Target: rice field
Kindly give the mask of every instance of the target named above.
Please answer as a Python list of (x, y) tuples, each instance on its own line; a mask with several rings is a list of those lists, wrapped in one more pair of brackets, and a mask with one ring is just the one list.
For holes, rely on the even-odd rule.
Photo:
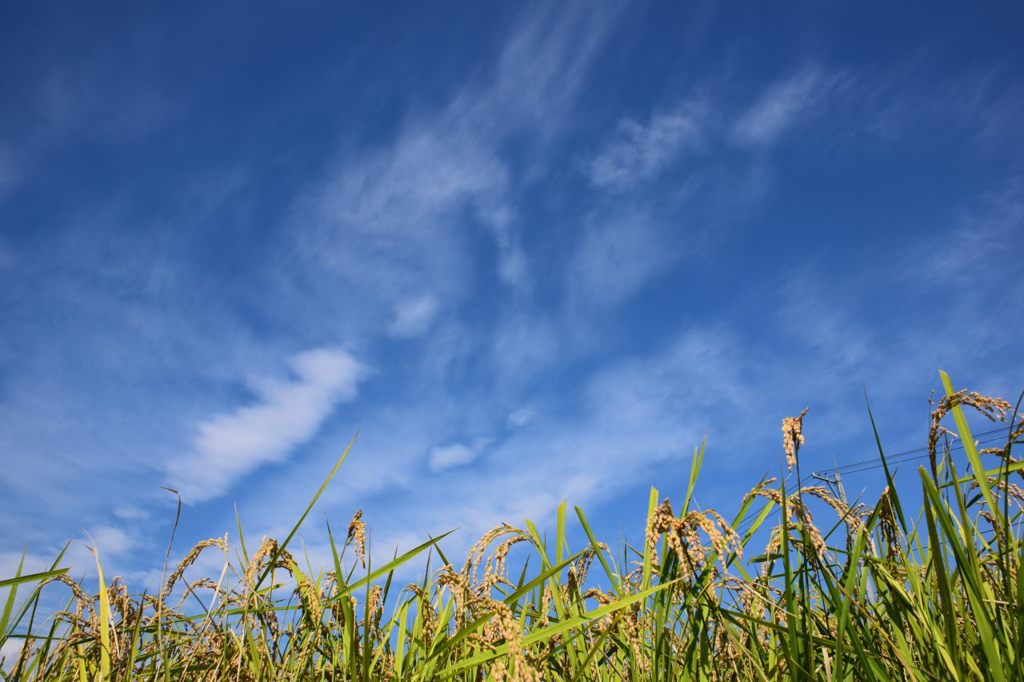
[[(297, 532), (349, 453), (346, 449), (286, 538), (252, 541), (239, 529), (230, 548), (226, 536), (200, 542), (177, 565), (167, 565), (163, 589), (151, 594), (133, 594), (97, 562), (98, 579), (79, 585), (56, 561), (51, 572), (12, 576), (0, 583), (10, 590), (0, 618), (0, 644), (13, 653), (0, 667), (6, 680), (678, 680), (1024, 680), (1024, 587), (1022, 529), (1024, 465), (1012, 456), (1024, 439), (1019, 404), (956, 389), (944, 373), (945, 396), (934, 405), (928, 442), (929, 463), (917, 470), (916, 490), (898, 491), (880, 439), (877, 451), (888, 485), (871, 500), (849, 501), (824, 486), (798, 486), (806, 413), (783, 419), (780, 451), (792, 475), (757, 481), (732, 510), (699, 509), (693, 504), (704, 449), (696, 450), (684, 498), (670, 502), (651, 489), (643, 544), (610, 547), (597, 539), (582, 509), (561, 507), (547, 537), (532, 523), (498, 526), (479, 539), (464, 558), (447, 557), (442, 535), (375, 567), (366, 548), (366, 522), (357, 511), (346, 529), (331, 533), (332, 564), (315, 570), (295, 550)], [(967, 410), (1005, 427), (1005, 444), (980, 450), (969, 430)], [(220, 574), (194, 577), (194, 561), (209, 552), (224, 558)], [(428, 566), (420, 580), (407, 584), (396, 577), (413, 562)], [(586, 543), (569, 548), (569, 524), (578, 524)], [(57, 614), (43, 613), (42, 598), (67, 600)], [(958, 467), (949, 443), (963, 447), (967, 464)]]

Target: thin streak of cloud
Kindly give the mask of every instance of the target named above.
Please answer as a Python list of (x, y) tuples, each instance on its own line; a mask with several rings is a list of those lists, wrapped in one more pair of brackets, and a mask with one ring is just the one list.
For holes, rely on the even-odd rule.
[(438, 307), (437, 299), (430, 295), (426, 294), (401, 301), (396, 307), (393, 321), (389, 330), (390, 335), (397, 338), (409, 338), (419, 336), (426, 332), (435, 317)]
[(567, 269), (567, 285), (574, 298), (591, 305), (610, 306), (619, 304), (636, 294), (654, 277), (665, 272), (676, 263), (681, 255), (680, 240), (671, 234), (678, 227), (664, 224), (642, 209), (630, 209), (590, 220)]
[(521, 428), (529, 425), (538, 417), (538, 412), (536, 408), (532, 406), (526, 406), (517, 409), (510, 413), (507, 418), (507, 426), (514, 428)]
[(799, 119), (822, 102), (831, 84), (819, 67), (809, 66), (769, 85), (749, 109), (736, 122), (733, 129), (733, 139), (742, 146), (756, 146), (772, 144), (797, 123)]
[(263, 381), (258, 388), (259, 402), (227, 414), (216, 415), (198, 425), (193, 452), (167, 464), (168, 483), (179, 490), (186, 502), (201, 502), (222, 495), (240, 478), (268, 463), (283, 461), (296, 448), (314, 435), (337, 403), (353, 400), (367, 369), (344, 350), (321, 348), (301, 353), (292, 358), (290, 365), (297, 378), (290, 382)]
[[(527, 13), (511, 31), (491, 76), (466, 86), (439, 110), (408, 120), (391, 141), (357, 154), (348, 154), (295, 209), (299, 251), (311, 264), (310, 287), (329, 286), (332, 296), (340, 279), (346, 287), (360, 291), (368, 309), (389, 308), (418, 293), (423, 281), (430, 281), (439, 305), (447, 306), (465, 295), (470, 277), (468, 246), (474, 228), (489, 233), (497, 250), (496, 270), (500, 281), (515, 289), (529, 289), (530, 266), (518, 232), (518, 217), (513, 207), (514, 179), (501, 147), (510, 138), (542, 150), (553, 136), (564, 132), (564, 121), (573, 108), (597, 52), (612, 27), (615, 13), (606, 7), (599, 11), (583, 2), (548, 11)], [(547, 154), (537, 153), (534, 161), (539, 167), (547, 163)]]
[(490, 439), (477, 439), (471, 443), (456, 443), (432, 448), (428, 455), (428, 466), (431, 472), (436, 473), (457, 467), (465, 466), (478, 458), (485, 447), (490, 443)]
[(589, 175), (591, 184), (599, 188), (621, 191), (651, 179), (673, 162), (686, 148), (700, 148), (703, 143), (703, 134), (698, 116), (686, 108), (674, 111), (655, 114), (646, 124), (627, 119), (621, 122), (616, 137), (589, 163)]

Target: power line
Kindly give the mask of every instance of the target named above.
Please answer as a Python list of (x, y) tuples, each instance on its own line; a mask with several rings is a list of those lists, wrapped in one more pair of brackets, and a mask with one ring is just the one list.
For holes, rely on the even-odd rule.
[[(882, 467), (881, 457), (872, 458), (850, 463), (830, 468), (813, 471), (801, 478), (796, 489), (803, 489), (817, 477), (822, 477), (829, 474), (858, 473)], [(898, 464), (928, 457), (928, 447), (919, 447), (891, 454), (885, 457), (887, 465)], [(976, 443), (980, 445), (1005, 440), (1006, 427), (1000, 427), (977, 433)], [(735, 531), (743, 536), (754, 523), (756, 516), (749, 516)], [(960, 451), (965, 448), (961, 442), (948, 448), (951, 451)], [(776, 507), (768, 514), (770, 516), (781, 512), (780, 508)]]
[[(881, 458), (876, 456), (872, 458), (848, 463), (834, 467), (815, 471), (810, 475), (821, 474), (851, 472), (857, 472), (871, 468), (882, 467)], [(927, 455), (928, 447), (919, 447), (891, 454), (886, 456), (887, 463), (898, 463), (921, 458)], [(1004, 439), (1002, 435), (993, 435), (1005, 431), (1005, 427), (988, 430), (974, 435), (978, 437), (990, 436), (982, 440), (977, 440), (980, 445)], [(963, 450), (963, 444), (957, 444), (949, 449), (955, 451)], [(924, 455), (917, 454), (924, 453)]]

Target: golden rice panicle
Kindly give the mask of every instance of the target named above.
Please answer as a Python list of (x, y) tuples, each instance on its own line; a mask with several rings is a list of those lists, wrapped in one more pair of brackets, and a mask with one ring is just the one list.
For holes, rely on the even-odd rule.
[(659, 562), (656, 547), (660, 536), (665, 535), (668, 546), (682, 559), (684, 551), (679, 538), (674, 532), (676, 520), (671, 508), (670, 501), (666, 498), (652, 513), (648, 519), (645, 534), (645, 541), (646, 547), (652, 558), (652, 564), (657, 565)]
[(580, 557), (571, 564), (570, 569), (576, 577), (577, 585), (581, 585), (585, 584), (591, 566), (597, 555), (597, 551), (607, 551), (607, 546), (602, 543), (598, 543), (598, 549), (596, 550), (592, 547), (587, 547), (583, 552)]
[[(942, 435), (958, 438), (957, 434), (941, 425), (942, 419), (957, 406), (965, 405), (973, 408), (990, 421), (1006, 423), (1013, 408), (1009, 402), (1001, 398), (986, 396), (976, 392), (969, 392), (965, 388), (953, 394), (944, 396), (936, 404), (932, 396), (928, 399), (932, 409), (930, 419), (928, 446), (929, 461), (933, 476), (937, 476), (937, 444)], [(1016, 440), (1021, 432), (1011, 435), (1011, 440)], [(989, 449), (988, 452), (1002, 452), (1002, 449)]]
[(508, 647), (507, 668), (504, 660), (499, 659), (493, 664), (490, 672), (495, 680), (506, 680), (520, 682), (538, 682), (541, 678), (540, 673), (531, 666), (525, 655), (523, 640), (523, 630), (519, 621), (508, 605), (501, 601), (488, 599), (485, 608), (491, 617), (483, 629), (484, 638), (494, 645), (503, 640)]
[[(526, 541), (530, 537), (523, 531), (506, 523), (501, 523), (485, 533), (469, 550), (466, 561), (463, 567), (463, 573), (469, 578), (475, 581), (481, 561), (482, 562), (487, 549), (496, 539), (505, 535), (521, 536)], [(490, 579), (492, 569), (488, 564), (486, 580)], [(507, 553), (508, 547), (503, 550), (498, 550)], [(503, 557), (499, 557), (502, 562)]]
[(900, 549), (900, 536), (891, 489), (887, 486), (881, 494), (877, 503), (879, 526), (879, 532), (886, 545), (888, 557), (892, 558), (898, 556)]
[(716, 510), (710, 509), (705, 513), (716, 522), (721, 531), (721, 542), (720, 557), (724, 561), (729, 550), (735, 553), (737, 557), (742, 557), (742, 541), (739, 535), (736, 531)]
[(437, 618), (432, 603), (430, 593), (415, 583), (407, 585), (406, 590), (415, 596), (415, 602), (417, 606), (417, 610), (422, 624), (422, 638), (425, 643), (430, 643), (434, 640)]
[(716, 552), (724, 567), (727, 565), (728, 556), (732, 551), (739, 555), (741, 551), (741, 542), (739, 536), (721, 516), (713, 510), (703, 512), (691, 511), (681, 518), (675, 518), (669, 502), (666, 498), (653, 512), (648, 520), (645, 538), (645, 544), (656, 566), (658, 562), (656, 546), (659, 539), (664, 536), (667, 546), (679, 558), (681, 575), (690, 576), (698, 566), (703, 565), (707, 554), (707, 547), (702, 541), (698, 531), (703, 531), (708, 539), (709, 545)]
[(289, 569), (296, 578), (296, 591), (303, 606), (307, 616), (312, 623), (317, 623), (321, 621), (323, 617), (323, 607), (319, 593), (315, 585), (308, 580), (298, 579), (296, 575), (297, 571), (297, 566), (294, 560), (290, 559), (287, 563)]
[(70, 588), (75, 598), (76, 604), (75, 618), (80, 619), (87, 610), (90, 615), (94, 613), (93, 599), (86, 595), (79, 583), (72, 578), (65, 574), (57, 574), (47, 578), (41, 582), (39, 589), (47, 585), (55, 582), (59, 582)]
[(1020, 443), (1024, 438), (1024, 413), (1018, 413), (1015, 417), (1017, 421), (1017, 425), (1010, 437), (1011, 442)]
[(348, 526), (346, 541), (346, 545), (353, 545), (357, 557), (364, 568), (366, 567), (366, 526), (364, 521), (362, 520), (363, 510), (359, 509), (354, 514)]
[(367, 625), (375, 630), (379, 627), (380, 618), (383, 612), (383, 602), (382, 597), (383, 593), (380, 585), (374, 585), (370, 592), (367, 609)]
[(31, 637), (26, 637), (21, 648), (17, 661), (13, 669), (15, 676), (19, 675), (20, 672), (24, 670), (33, 653), (35, 653), (35, 639)]
[(782, 495), (780, 491), (771, 487), (777, 480), (774, 476), (763, 481), (746, 493), (744, 497), (744, 502), (748, 501), (750, 498), (759, 497), (765, 498), (777, 505), (782, 505)]
[(227, 541), (227, 535), (223, 537), (213, 538), (201, 541), (194, 546), (189, 552), (178, 564), (173, 572), (168, 578), (161, 593), (161, 599), (168, 599), (175, 585), (184, 573), (186, 569), (195, 562), (206, 548), (215, 546), (219, 548), (226, 554), (228, 550)]
[(1008, 414), (1012, 409), (1011, 404), (1006, 400), (1001, 398), (982, 395), (976, 392), (968, 392), (960, 398), (960, 403), (970, 406), (983, 415), (990, 421), (1006, 422), (1006, 418)]
[(839, 519), (849, 528), (854, 531), (858, 530), (863, 524), (857, 508), (852, 508), (825, 488), (820, 486), (807, 486), (801, 489), (803, 494), (812, 496), (821, 500), (826, 504), (833, 509)]
[(338, 625), (344, 627), (348, 621), (347, 619), (345, 606), (347, 602), (348, 610), (353, 614), (354, 619), (357, 623), (358, 619), (355, 615), (357, 613), (358, 603), (355, 596), (350, 594), (342, 598), (335, 598), (330, 607), (331, 614)]
[(783, 446), (787, 464), (787, 471), (791, 471), (796, 464), (799, 448), (804, 444), (805, 440), (802, 430), (802, 420), (809, 410), (809, 408), (805, 408), (797, 417), (787, 417), (782, 420)]
[[(802, 496), (806, 494), (810, 494), (811, 488), (803, 488), (789, 495), (787, 503), (787, 508), (789, 519), (784, 523), (788, 529), (800, 530), (801, 525), (811, 542), (811, 548), (819, 559), (824, 557), (826, 549), (825, 542), (819, 528), (815, 525), (812, 513), (805, 503)], [(793, 543), (805, 548), (802, 539), (794, 538)]]
[(466, 622), (468, 611), (475, 605), (477, 598), (472, 592), (468, 577), (465, 573), (456, 572), (450, 564), (446, 564), (436, 573), (435, 582), (438, 590), (447, 589), (453, 598), (455, 605), (455, 616), (456, 628), (460, 627)]
[(291, 559), (290, 554), (285, 551), (279, 551), (279, 546), (276, 540), (272, 538), (265, 538), (251, 558), (244, 572), (244, 582), (247, 587), (253, 587), (255, 582), (257, 572), (261, 563), (265, 559), (271, 561), (276, 557), (278, 561)]
[(1017, 485), (1004, 480), (996, 479), (992, 482), (992, 486), (1002, 491), (1008, 498), (1013, 500), (1024, 511), (1024, 489)]
[(811, 542), (811, 548), (820, 560), (824, 557), (827, 549), (825, 541), (819, 529), (815, 524), (812, 516), (809, 510), (802, 508), (801, 513), (803, 526)]

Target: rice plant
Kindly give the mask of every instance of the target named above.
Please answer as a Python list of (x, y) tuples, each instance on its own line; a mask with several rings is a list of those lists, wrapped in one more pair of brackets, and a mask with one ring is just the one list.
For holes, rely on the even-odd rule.
[[(80, 585), (59, 568), (0, 581), (10, 591), (0, 619), (0, 643), (17, 642), (16, 655), (0, 666), (7, 680), (680, 680), (904, 680), (1024, 680), (1024, 580), (1021, 539), (1024, 465), (1012, 456), (1024, 437), (1019, 404), (955, 389), (943, 373), (946, 394), (934, 407), (929, 438), (929, 466), (918, 469), (920, 505), (915, 515), (905, 506), (879, 441), (878, 453), (888, 485), (871, 504), (847, 500), (824, 487), (798, 485), (804, 413), (783, 420), (783, 454), (794, 477), (760, 480), (741, 500), (732, 518), (692, 505), (704, 451), (696, 450), (684, 500), (675, 506), (652, 489), (643, 545), (611, 549), (597, 539), (582, 509), (574, 512), (586, 544), (570, 550), (567, 506), (558, 508), (553, 537), (545, 538), (529, 520), (521, 528), (503, 523), (480, 538), (460, 563), (448, 560), (439, 535), (377, 567), (366, 549), (366, 520), (356, 511), (343, 538), (328, 530), (333, 564), (315, 572), (291, 551), (297, 531), (349, 453), (346, 449), (288, 536), (248, 547), (240, 526), (235, 554), (224, 536), (199, 543), (168, 573), (159, 593), (132, 595), (118, 577), (108, 581), (98, 560), (96, 584)], [(1006, 426), (1006, 442), (999, 448), (978, 449), (964, 414), (965, 407)], [(223, 568), (217, 576), (190, 578), (188, 568), (206, 552), (223, 554)], [(419, 581), (400, 586), (397, 570), (429, 556), (434, 558)], [(40, 598), (60, 589), (68, 593), (65, 608), (43, 617)], [(968, 464), (961, 472), (944, 441), (959, 439)]]

